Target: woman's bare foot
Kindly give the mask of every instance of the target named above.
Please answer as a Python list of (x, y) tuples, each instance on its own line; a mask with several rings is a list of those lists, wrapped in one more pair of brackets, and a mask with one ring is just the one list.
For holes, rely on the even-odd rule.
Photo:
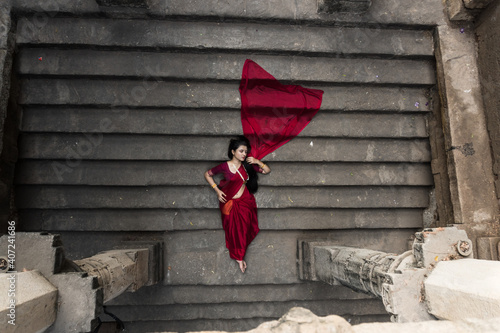
[(239, 265), (239, 267), (242, 272), (243, 273), (244, 273), (247, 267), (247, 265), (245, 261), (243, 259), (242, 261), (236, 260)]

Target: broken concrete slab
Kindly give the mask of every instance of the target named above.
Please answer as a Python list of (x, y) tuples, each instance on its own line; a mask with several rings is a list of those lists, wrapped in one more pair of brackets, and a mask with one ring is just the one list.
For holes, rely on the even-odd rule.
[(440, 319), (456, 321), (471, 318), (484, 319), (482, 320), (497, 318), (500, 311), (500, 286), (498, 283), (498, 276), (500, 276), (500, 262), (496, 261), (480, 260), (465, 260), (445, 261), (439, 262), (424, 283), (425, 287), (425, 298), (429, 308), (429, 312)]
[[(15, 235), (16, 246), (23, 251), (16, 251), (15, 269), (20, 272), (24, 269), (31, 270), (38, 270), (44, 276), (49, 279), (55, 274), (61, 271), (62, 266), (64, 259), (64, 255), (61, 238), (57, 235), (42, 233), (16, 232)], [(8, 250), (8, 236), (6, 235), (0, 237), (0, 249)], [(0, 252), (0, 256), (2, 256), (3, 252)]]
[(0, 290), (2, 291), (0, 297), (0, 327), (2, 327), (2, 332), (7, 333), (19, 332), (30, 333), (42, 332), (54, 323), (56, 318), (57, 310), (58, 290), (36, 270), (31, 271), (0, 274)]

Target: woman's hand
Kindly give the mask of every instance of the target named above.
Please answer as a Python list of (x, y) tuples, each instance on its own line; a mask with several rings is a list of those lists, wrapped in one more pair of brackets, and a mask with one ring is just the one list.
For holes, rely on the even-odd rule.
[(253, 157), (247, 157), (246, 161), (250, 164), (258, 164), (259, 166), (263, 163), (261, 161)]
[(265, 174), (267, 174), (271, 172), (271, 169), (264, 163), (257, 159), (253, 157), (247, 157), (246, 161), (250, 164), (256, 164), (262, 169), (262, 173)]
[(225, 193), (222, 191), (217, 189), (217, 192), (218, 200), (223, 203), (227, 203), (225, 202), (227, 201), (225, 197), (226, 197)]

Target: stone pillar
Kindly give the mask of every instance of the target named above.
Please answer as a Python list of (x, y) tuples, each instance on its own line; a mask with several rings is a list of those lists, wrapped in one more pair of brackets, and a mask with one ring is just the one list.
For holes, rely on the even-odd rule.
[(89, 258), (74, 261), (81, 269), (90, 275), (97, 277), (99, 284), (103, 290), (103, 302), (105, 303), (126, 291), (136, 291), (147, 283), (148, 279), (148, 261), (149, 249), (127, 249), (125, 250), (115, 250), (103, 252)]
[(0, 327), (2, 332), (7, 333), (15, 332), (30, 333), (42, 332), (52, 325), (56, 319), (58, 292), (56, 288), (37, 271), (26, 271), (28, 272), (8, 273), (0, 274)]
[[(371, 294), (382, 299), (387, 311), (393, 315), (392, 320), (399, 323), (434, 320), (427, 310), (422, 288), (424, 280), (437, 262), (465, 258), (472, 256), (472, 245), (465, 232), (454, 227), (430, 229), (417, 233), (415, 239), (412, 250), (399, 255), (390, 254), (378, 251), (354, 248), (336, 245), (327, 245), (316, 242), (308, 243), (300, 240), (298, 246), (309, 250), (301, 252), (303, 264), (301, 266), (305, 271), (300, 275), (309, 279), (315, 279), (331, 284), (341, 284), (358, 291)], [(310, 254), (311, 250), (314, 254), (314, 261), (310, 264)], [(313, 274), (307, 270), (314, 270)]]
[[(126, 241), (121, 244), (125, 249), (108, 251), (89, 258), (78, 261), (85, 271), (73, 262), (65, 258), (61, 240), (59, 235), (20, 232), (15, 234), (16, 257), (15, 264), (16, 269), (38, 270), (58, 291), (57, 298), (57, 316), (55, 322), (44, 332), (49, 333), (72, 332), (91, 332), (97, 327), (99, 317), (103, 312), (103, 303), (127, 290), (134, 291), (142, 286), (157, 284), (162, 278), (163, 267), (162, 244), (156, 241)], [(6, 251), (10, 240), (4, 235), (0, 240), (0, 258), (7, 258)], [(26, 324), (35, 325), (38, 319), (34, 316), (25, 318)], [(5, 276), (11, 274), (7, 272), (0, 275)], [(15, 332), (32, 332), (20, 330)]]
[(437, 27), (437, 48), (436, 52), (438, 76), (443, 108), (443, 120), (446, 147), (448, 152), (448, 170), (450, 178), (450, 187), (454, 216), (454, 220), (448, 223), (464, 224), (463, 228), (474, 241), (477, 236), (492, 229), (490, 224), (494, 222), (499, 212), (499, 208), (494, 183), (492, 158), (478, 73), (475, 38), (472, 24), (464, 23), (459, 26), (445, 25)]

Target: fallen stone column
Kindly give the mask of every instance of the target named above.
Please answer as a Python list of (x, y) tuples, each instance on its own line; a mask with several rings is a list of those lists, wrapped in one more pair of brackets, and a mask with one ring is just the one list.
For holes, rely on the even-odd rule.
[(115, 250), (103, 252), (89, 258), (74, 261), (74, 263), (91, 276), (97, 277), (99, 284), (103, 290), (103, 302), (105, 303), (126, 291), (135, 291), (147, 284), (148, 278), (148, 265), (149, 249), (126, 249), (124, 250)]
[(422, 287), (426, 278), (438, 262), (466, 258), (472, 255), (472, 243), (467, 237), (465, 232), (454, 227), (446, 228), (427, 229), (422, 232), (417, 233), (411, 250), (399, 255), (365, 249), (352, 248), (333, 244), (327, 246), (325, 242), (309, 242), (300, 241), (298, 248), (302, 248), (302, 270), (301, 277), (305, 279), (325, 282), (334, 285), (339, 283), (352, 289), (381, 298), (387, 311), (392, 314), (392, 322), (409, 322), (435, 320), (434, 312), (429, 312), (426, 296)]

